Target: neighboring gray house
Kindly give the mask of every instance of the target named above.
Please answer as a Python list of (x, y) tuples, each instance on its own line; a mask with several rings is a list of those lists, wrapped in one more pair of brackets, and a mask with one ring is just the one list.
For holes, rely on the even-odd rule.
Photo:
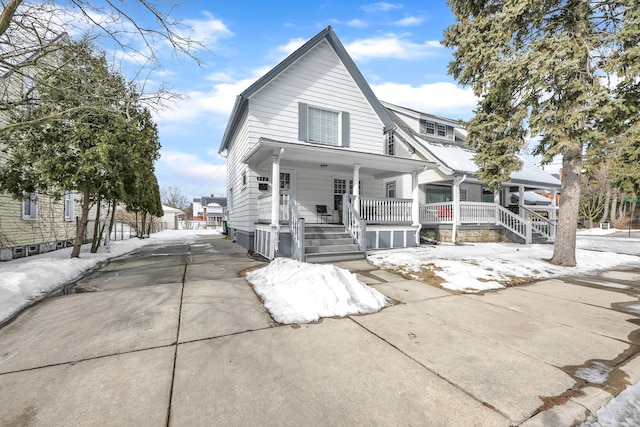
[[(368, 249), (416, 246), (420, 241), (420, 231), (425, 226), (454, 228), (453, 237), (468, 215), (460, 193), (478, 194), (473, 221), (483, 226), (507, 223), (511, 233), (519, 234), (523, 241), (531, 241), (531, 220), (501, 207), (498, 198), (483, 204), (482, 185), (473, 178), (474, 168), (464, 171), (447, 162), (462, 154), (464, 162), (470, 159), (471, 150), (463, 144), (466, 133), (453, 121), (381, 103), (376, 97), (332, 29), (327, 27), (249, 87), (238, 96), (218, 151), (227, 158), (228, 232), (238, 243), (271, 259), (277, 256), (290, 256), (300, 260), (321, 261), (362, 258)], [(450, 196), (437, 203), (426, 204), (431, 183), (448, 187)], [(434, 153), (441, 142), (452, 143), (445, 151), (451, 158), (444, 159)], [(556, 188), (557, 181), (549, 183), (548, 188)], [(423, 125), (426, 137), (419, 137)], [(513, 185), (525, 184), (514, 179)]]

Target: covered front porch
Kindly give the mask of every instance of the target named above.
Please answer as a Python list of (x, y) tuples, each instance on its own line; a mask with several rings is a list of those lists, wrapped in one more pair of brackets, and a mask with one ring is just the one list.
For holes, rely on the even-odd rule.
[[(371, 247), (385, 247), (392, 242), (397, 246), (401, 240), (403, 246), (416, 244), (419, 227), (419, 201), (418, 178), (419, 173), (436, 165), (428, 162), (379, 154), (359, 152), (342, 148), (301, 143), (289, 143), (262, 139), (243, 160), (264, 183), (268, 179), (270, 185), (262, 185), (254, 200), (256, 216), (254, 243), (257, 252), (271, 259), (284, 253), (295, 258), (304, 259), (305, 226), (312, 224), (339, 224), (350, 234), (362, 252)], [(378, 238), (362, 231), (365, 222), (370, 231), (375, 224)], [(402, 192), (411, 194), (411, 198), (397, 198)], [(283, 240), (286, 246), (291, 246), (290, 250), (283, 250)]]

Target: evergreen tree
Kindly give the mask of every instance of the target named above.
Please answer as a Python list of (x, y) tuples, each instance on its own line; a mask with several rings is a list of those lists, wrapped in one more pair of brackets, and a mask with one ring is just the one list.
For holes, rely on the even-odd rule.
[[(134, 91), (128, 88), (121, 76), (109, 71), (104, 55), (95, 55), (89, 42), (81, 42), (65, 47), (57, 72), (42, 77), (36, 88), (39, 99), (36, 107), (21, 111), (16, 120), (25, 122), (29, 125), (18, 126), (4, 134), (10, 143), (9, 159), (0, 172), (0, 188), (19, 198), (36, 191), (49, 194), (59, 198), (67, 191), (73, 190), (82, 193), (82, 212), (71, 257), (78, 257), (84, 236), (91, 204), (98, 203), (104, 198), (121, 201), (138, 190), (145, 180), (136, 179), (142, 175), (150, 182), (156, 182), (153, 176), (153, 163), (158, 157), (159, 146), (156, 128), (148, 111), (139, 105)], [(52, 110), (56, 112), (56, 121), (50, 120)]]
[[(559, 154), (563, 159), (563, 176), (557, 236), (551, 263), (569, 266), (575, 265), (575, 242), (580, 196), (580, 182), (584, 149), (591, 142), (613, 137), (612, 129), (603, 125), (610, 117), (627, 118), (637, 109), (638, 61), (638, 3), (631, 0), (448, 0), (458, 22), (446, 29), (444, 44), (454, 49), (454, 58), (449, 68), (453, 76), (463, 84), (471, 86), (479, 100), (475, 116), (468, 124), (469, 136), (468, 141), (477, 151), (480, 178), (495, 188), (509, 179), (510, 174), (521, 167), (515, 155), (524, 148), (526, 135), (540, 136), (539, 142), (533, 149), (533, 153), (541, 155), (546, 163)], [(613, 87), (607, 84), (606, 76), (622, 77), (623, 84)], [(626, 104), (619, 101), (626, 97)]]

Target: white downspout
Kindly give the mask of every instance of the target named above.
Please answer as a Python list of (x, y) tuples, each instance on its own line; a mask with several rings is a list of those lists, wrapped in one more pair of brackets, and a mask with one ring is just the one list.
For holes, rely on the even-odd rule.
[(453, 213), (452, 236), (451, 240), (454, 244), (457, 242), (456, 237), (457, 231), (457, 227), (460, 223), (460, 185), (466, 180), (467, 176), (466, 174), (461, 177), (454, 177), (453, 196), (454, 200)]

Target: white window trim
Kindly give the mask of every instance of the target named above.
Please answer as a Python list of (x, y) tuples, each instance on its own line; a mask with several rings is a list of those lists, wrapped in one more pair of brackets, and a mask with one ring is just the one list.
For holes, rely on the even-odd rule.
[(67, 192), (64, 196), (64, 220), (67, 221), (73, 221), (74, 217), (74, 193), (72, 192)]
[[(38, 220), (38, 204), (37, 200), (38, 196), (36, 192), (28, 194), (28, 198), (23, 200), (21, 205), (22, 211), (22, 220)], [(27, 215), (27, 206), (29, 206), (29, 212)]]
[[(298, 139), (309, 143), (314, 144), (335, 147), (349, 147), (350, 143), (350, 113), (346, 111), (341, 111), (326, 107), (299, 102), (298, 107)], [(337, 114), (337, 130), (338, 134), (336, 143), (316, 141), (309, 138), (310, 131), (309, 109), (312, 109), (329, 112)]]

